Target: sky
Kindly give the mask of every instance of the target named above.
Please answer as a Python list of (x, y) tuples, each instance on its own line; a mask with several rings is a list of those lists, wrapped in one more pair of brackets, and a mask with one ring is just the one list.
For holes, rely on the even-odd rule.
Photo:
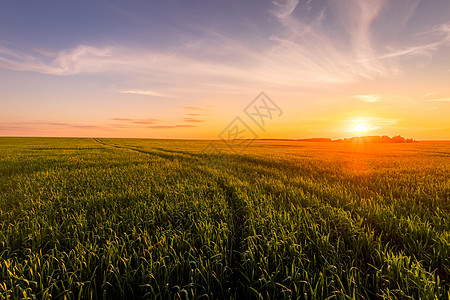
[[(272, 1), (252, 0), (205, 1), (169, 0), (163, 1), (137, 0), (117, 1), (95, 0), (83, 1), (2, 1), (0, 15), (0, 136), (62, 136), (215, 139), (224, 137), (223, 133), (237, 125), (262, 138), (300, 138), (323, 137), (340, 138), (358, 135), (398, 135), (418, 139), (450, 139), (450, 0), (276, 0)], [(351, 131), (361, 123), (368, 129), (362, 133)]]

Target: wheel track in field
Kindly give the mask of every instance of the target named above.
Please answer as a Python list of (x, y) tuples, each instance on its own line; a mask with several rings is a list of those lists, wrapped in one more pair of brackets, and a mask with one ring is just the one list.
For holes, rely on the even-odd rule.
[[(185, 163), (192, 164), (198, 163), (208, 169), (197, 169), (209, 178), (211, 178), (223, 192), (228, 207), (231, 213), (231, 231), (229, 241), (229, 250), (226, 254), (229, 259), (231, 274), (228, 282), (226, 286), (231, 288), (231, 294), (226, 295), (238, 298), (242, 295), (245, 287), (241, 282), (245, 282), (243, 277), (241, 264), (244, 247), (246, 212), (245, 203), (239, 195), (239, 188), (234, 186), (230, 183), (232, 179), (238, 177), (233, 175), (222, 175), (230, 172), (230, 170), (226, 169), (224, 163), (223, 156), (210, 156), (206, 158), (200, 154), (187, 153), (171, 150), (165, 150), (161, 148), (152, 148), (160, 152), (144, 150), (130, 146), (124, 146), (113, 144), (109, 144), (99, 139), (95, 139), (95, 141), (105, 146), (139, 152), (144, 154), (151, 155), (170, 160), (177, 159)], [(321, 201), (335, 207), (339, 207), (347, 211), (352, 211), (351, 207), (343, 206), (335, 202), (340, 200), (344, 202), (347, 200), (338, 196), (336, 199), (330, 199), (320, 191), (312, 187), (305, 183), (287, 181), (280, 178), (278, 179), (287, 186), (304, 190)], [(291, 167), (283, 163), (269, 162), (262, 160), (244, 156), (240, 156), (240, 162), (245, 164), (247, 168), (251, 170), (254, 166), (263, 166), (269, 169), (264, 171), (265, 174), (269, 174), (273, 177), (277, 178), (277, 174), (271, 172), (269, 168), (282, 169), (286, 168), (292, 172), (297, 167)], [(446, 272), (439, 269), (438, 272), (441, 278), (448, 282), (448, 276)], [(394, 253), (398, 253), (405, 244), (399, 244), (400, 249), (393, 249)], [(252, 179), (239, 177), (240, 180), (248, 183)], [(229, 166), (234, 169), (235, 162)], [(214, 170), (219, 171), (214, 175)], [(236, 168), (235, 173), (240, 171)], [(370, 224), (366, 224), (371, 228)]]
[(245, 220), (246, 218), (245, 205), (238, 195), (236, 189), (227, 183), (224, 178), (220, 178), (215, 181), (224, 192), (226, 197), (227, 204), (232, 214), (232, 238), (230, 242), (230, 266), (232, 271), (231, 280), (231, 285), (234, 289), (234, 296), (239, 296), (242, 292), (242, 286), (240, 283), (242, 278), (241, 273), (241, 265), (243, 248)]
[[(368, 220), (368, 209), (358, 209), (352, 201), (356, 201), (362, 198), (361, 194), (357, 191), (353, 193), (349, 192), (350, 198), (338, 194), (333, 192), (324, 192), (311, 185), (306, 182), (296, 182), (284, 179), (280, 177), (275, 173), (269, 170), (264, 170), (264, 174), (268, 174), (272, 178), (276, 178), (286, 186), (296, 189), (300, 189), (304, 191), (311, 197), (315, 197), (321, 202), (337, 209), (342, 209), (343, 211), (350, 212), (350, 217), (352, 221), (356, 221), (357, 216), (364, 219), (362, 224), (361, 229), (369, 233), (373, 231), (379, 236), (383, 233), (382, 245), (393, 245), (392, 251), (397, 255), (406, 252), (409, 257), (416, 254), (409, 251), (408, 243), (403, 240), (401, 235), (391, 234), (386, 230), (384, 224)], [(447, 271), (437, 263), (432, 264), (422, 256), (419, 260), (427, 268), (434, 269), (444, 282), (450, 282), (449, 272)], [(276, 163), (264, 163), (260, 164), (258, 159), (243, 157), (243, 161), (249, 170), (259, 165), (267, 166), (280, 170), (280, 166)], [(436, 231), (434, 236), (422, 242), (425, 244), (437, 248), (444, 243), (439, 239), (446, 234), (441, 231)], [(410, 214), (406, 213), (399, 216), (399, 223), (403, 226), (407, 226), (407, 218)], [(426, 224), (426, 218), (416, 216), (420, 224)], [(426, 231), (426, 225), (420, 226), (416, 232)], [(350, 185), (347, 189), (352, 190)], [(248, 178), (243, 180), (248, 182)]]
[[(239, 189), (230, 184), (230, 179), (234, 178), (234, 176), (227, 178), (220, 174), (214, 174), (213, 171), (224, 167), (220, 164), (216, 164), (212, 167), (207, 163), (206, 168), (196, 169), (208, 178), (212, 178), (219, 188), (223, 191), (227, 205), (230, 210), (232, 219), (231, 222), (231, 234), (228, 257), (230, 262), (231, 273), (229, 285), (232, 288), (230, 296), (240, 299), (244, 296), (243, 291), (243, 285), (242, 268), (241, 264), (242, 260), (242, 254), (244, 250), (244, 232), (246, 220), (246, 207), (245, 202), (239, 194)], [(227, 173), (226, 170), (220, 170), (220, 172)]]
[(104, 146), (133, 151), (138, 152), (144, 154), (155, 156), (165, 159), (173, 159), (190, 160), (194, 159), (195, 160), (199, 158), (194, 155), (186, 152), (171, 151), (169, 150), (166, 151), (161, 148), (152, 148), (153, 151), (149, 150), (145, 150), (131, 146), (112, 144), (113, 143), (108, 143), (98, 138), (94, 138), (94, 141)]
[[(223, 191), (227, 205), (231, 212), (232, 218), (230, 243), (228, 256), (230, 263), (231, 273), (229, 286), (232, 288), (231, 295), (236, 296), (243, 295), (242, 283), (241, 264), (241, 260), (243, 249), (244, 231), (246, 215), (244, 202), (238, 194), (237, 188), (232, 186), (227, 178), (221, 175), (216, 176), (210, 170), (224, 167), (220, 164), (215, 164), (215, 168), (207, 164), (208, 171), (204, 169), (197, 169), (203, 174), (216, 182), (217, 186)], [(107, 143), (98, 138), (94, 138), (94, 141), (104, 146), (133, 151), (166, 159), (181, 159), (191, 163), (194, 161), (198, 162), (202, 161), (201, 156), (185, 152), (169, 150), (165, 150), (161, 148), (153, 148), (163, 153), (157, 153), (153, 151), (148, 151), (133, 147)]]

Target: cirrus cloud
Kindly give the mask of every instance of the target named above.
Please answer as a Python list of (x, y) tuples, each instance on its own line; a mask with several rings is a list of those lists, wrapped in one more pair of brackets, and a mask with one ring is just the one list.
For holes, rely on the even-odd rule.
[[(149, 88), (120, 89), (120, 93), (160, 97), (170, 96), (168, 86), (174, 86), (185, 91), (194, 89), (213, 90), (220, 86), (226, 90), (234, 89), (238, 86), (257, 87), (266, 86), (280, 89), (289, 88), (302, 88), (317, 85), (350, 83), (361, 79), (393, 76), (402, 73), (402, 58), (430, 56), (450, 44), (450, 23), (437, 24), (433, 27), (420, 31), (400, 44), (395, 40), (380, 40), (375, 38), (374, 22), (390, 12), (386, 8), (393, 1), (383, 0), (364, 1), (350, 0), (329, 1), (319, 11), (312, 9), (313, 1), (301, 3), (297, 0), (273, 1), (272, 14), (284, 28), (268, 36), (261, 35), (262, 45), (251, 40), (244, 40), (214, 31), (206, 27), (198, 29), (201, 34), (186, 40), (176, 47), (160, 50), (144, 47), (140, 49), (120, 44), (101, 46), (83, 44), (59, 52), (35, 47), (28, 52), (18, 51), (10, 46), (0, 46), (0, 68), (21, 71), (30, 71), (59, 76), (68, 76), (82, 74), (107, 74), (116, 80), (126, 78), (131, 82), (138, 81)], [(411, 1), (404, 4), (405, 13), (402, 18), (394, 19), (391, 26), (402, 29), (414, 13), (419, 2)], [(332, 30), (330, 24), (335, 25)]]
[(374, 103), (378, 101), (379, 100), (379, 96), (375, 94), (367, 94), (363, 95), (355, 95), (352, 97), (358, 100), (368, 103)]

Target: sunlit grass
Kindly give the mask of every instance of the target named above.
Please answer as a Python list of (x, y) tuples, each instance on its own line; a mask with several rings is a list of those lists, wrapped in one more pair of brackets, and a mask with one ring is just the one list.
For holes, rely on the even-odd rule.
[(363, 145), (277, 141), (257, 141), (237, 155), (226, 145), (217, 143), (222, 155), (201, 155), (206, 141), (183, 141), (110, 139), (0, 138), (0, 294), (0, 298), (57, 299), (156, 299), (231, 299), (263, 298), (268, 299), (292, 298), (309, 299), (397, 299), (441, 299), (449, 297), (450, 263), (450, 148), (448, 143), (431, 143)]

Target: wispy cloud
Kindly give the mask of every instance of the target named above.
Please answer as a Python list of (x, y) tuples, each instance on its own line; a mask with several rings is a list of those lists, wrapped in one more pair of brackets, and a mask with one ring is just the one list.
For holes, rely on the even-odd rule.
[[(0, 67), (20, 71), (32, 71), (46, 74), (57, 75), (71, 75), (83, 73), (96, 73), (101, 72), (126, 65), (127, 62), (130, 62), (130, 58), (124, 61), (123, 55), (118, 59), (114, 57), (117, 53), (117, 49), (110, 47), (99, 48), (85, 45), (81, 45), (75, 48), (63, 51), (56, 54), (53, 60), (47, 62), (48, 55), (42, 55), (43, 51), (50, 52), (45, 50), (34, 50), (42, 56), (34, 56), (30, 54), (26, 54), (17, 52), (12, 55), (0, 55)], [(0, 53), (11, 52), (9, 49), (2, 48)]]
[(5, 129), (15, 129), (13, 128), (21, 129), (25, 129), (37, 127), (42, 126), (61, 127), (64, 128), (87, 129), (106, 129), (106, 127), (105, 126), (97, 125), (93, 125), (73, 123), (60, 122), (46, 121), (29, 121), (27, 122), (11, 122), (1, 123), (0, 126), (1, 127)]
[(159, 123), (162, 121), (158, 119), (140, 119), (122, 118), (112, 118), (112, 120), (116, 121), (120, 121), (132, 123), (137, 124), (154, 124)]
[(34, 48), (33, 51), (37, 53), (46, 57), (53, 58), (57, 57), (58, 54), (55, 52), (45, 50), (38, 48)]
[[(288, 29), (289, 34), (272, 36), (272, 40), (278, 43), (276, 50), (289, 58), (292, 68), (299, 69), (305, 73), (302, 79), (309, 78), (314, 82), (350, 82), (362, 77), (367, 78), (384, 77), (396, 75), (402, 72), (402, 59), (408, 57), (426, 56), (430, 57), (441, 48), (449, 44), (450, 30), (449, 23), (441, 24), (417, 34), (398, 43), (397, 39), (392, 40), (376, 38), (373, 23), (382, 16), (389, 15), (391, 6), (396, 6), (396, 11), (401, 9), (402, 13), (399, 17), (390, 18), (391, 30), (402, 31), (409, 19), (414, 15), (419, 2), (418, 0), (399, 3), (386, 0), (361, 1), (356, 0), (329, 1), (328, 6), (313, 18), (307, 22), (294, 15), (294, 11), (303, 9), (309, 12), (308, 1), (305, 9), (299, 5), (298, 1), (275, 2), (277, 8), (274, 12), (274, 16)], [(343, 29), (344, 34), (338, 30), (328, 31), (322, 26), (324, 15), (340, 21), (334, 25)], [(348, 40), (348, 44), (342, 44), (344, 40)], [(292, 75), (292, 70), (284, 73)]]
[(43, 121), (37, 121), (32, 123), (43, 125), (47, 125), (61, 127), (67, 127), (81, 129), (101, 129), (105, 128), (103, 126), (95, 125), (86, 125), (74, 123), (55, 122)]
[(410, 42), (410, 44), (399, 48), (388, 47), (388, 52), (384, 54), (377, 57), (377, 59), (396, 58), (405, 58), (417, 56), (431, 58), (433, 54), (443, 47), (450, 45), (450, 22), (435, 26), (429, 30), (419, 33), (415, 38), (415, 40)]
[(194, 113), (185, 113), (186, 117), (184, 118), (184, 122), (191, 123), (201, 123), (207, 121), (204, 119), (200, 119), (197, 117), (206, 117), (208, 114), (209, 110), (210, 109), (205, 107), (191, 106), (187, 106), (183, 108), (189, 111), (198, 111)]
[(354, 98), (361, 101), (369, 103), (374, 103), (378, 101), (379, 100), (379, 96), (375, 94), (366, 94), (364, 95), (354, 95), (353, 98)]
[(299, 3), (299, 0), (287, 0), (283, 1), (273, 1), (273, 5), (274, 4), (276, 8), (273, 12), (276, 17), (284, 24), (289, 26), (292, 17), (291, 16), (295, 9)]
[(378, 17), (385, 2), (384, 0), (360, 1), (354, 0), (335, 1), (336, 9), (342, 17), (342, 24), (350, 38), (353, 53), (356, 60), (361, 62), (364, 67), (370, 70), (373, 69), (378, 72), (380, 67), (376, 65), (367, 63), (367, 59), (374, 57), (374, 51), (373, 46), (371, 25)]
[[(145, 128), (154, 129), (164, 129), (185, 128), (196, 127), (195, 125), (185, 124), (179, 124), (173, 125), (161, 124), (164, 121), (157, 119), (142, 119), (122, 118), (112, 118), (111, 120), (127, 123), (126, 124), (140, 125), (144, 125)], [(203, 120), (192, 118), (184, 118), (184, 122), (193, 123), (198, 123), (203, 122)], [(156, 124), (160, 124), (161, 125), (154, 125)]]
[(165, 94), (150, 90), (120, 90), (117, 92), (127, 94), (143, 95), (146, 96), (165, 97), (169, 97), (169, 95)]
[(169, 129), (180, 128), (184, 128), (197, 127), (194, 125), (188, 125), (180, 124), (178, 125), (163, 125), (147, 126), (147, 128), (154, 129)]
[(110, 131), (125, 130), (136, 128), (136, 124), (141, 125), (140, 128), (153, 129), (164, 129), (187, 128), (192, 128), (198, 126), (191, 124), (159, 125), (152, 125), (159, 122), (161, 120), (151, 119), (139, 119), (117, 118), (111, 119), (115, 121), (125, 122), (125, 124), (107, 124), (107, 123), (96, 125), (72, 123), (49, 121), (44, 121), (12, 122), (6, 122), (0, 123), (0, 130), (7, 132), (21, 131), (30, 132), (36, 130), (41, 130), (51, 128), (63, 129), (65, 130), (69, 129), (92, 130)]
[(0, 130), (5, 131), (11, 131), (22, 130), (27, 127), (16, 125), (4, 125), (0, 124)]
[(425, 100), (432, 102), (450, 102), (450, 97), (446, 94), (434, 92), (429, 92), (424, 95)]
[(184, 121), (187, 122), (192, 122), (196, 123), (205, 122), (205, 120), (193, 118), (184, 118)]
[(443, 97), (445, 98), (441, 98), (429, 99), (429, 101), (438, 102), (450, 102), (450, 97)]
[(204, 107), (203, 107), (187, 106), (183, 108), (186, 108), (184, 109), (191, 110), (206, 111), (208, 111), (208, 109)]
[[(307, 22), (293, 15), (294, 1), (284, 1), (284, 6), (278, 3), (278, 9), (274, 14), (282, 24), (286, 26), (289, 34), (273, 36), (272, 40), (278, 42), (278, 50), (281, 56), (289, 57), (293, 68), (302, 70), (305, 74), (301, 78), (309, 78), (314, 82), (349, 82), (361, 77), (372, 78), (376, 76), (384, 76), (399, 73), (396, 68), (388, 67), (373, 59), (375, 55), (371, 38), (371, 25), (380, 13), (384, 2), (379, 0), (369, 1), (343, 0), (345, 1), (330, 1), (329, 6), (316, 15), (311, 17), (312, 21)], [(341, 33), (329, 32), (322, 27), (324, 15), (332, 16), (340, 21)], [(346, 45), (341, 42), (346, 39), (351, 40)], [(305, 13), (310, 10), (306, 5)]]
[[(119, 78), (127, 77), (132, 82), (140, 79), (140, 84), (135, 88), (119, 89), (120, 93), (160, 97), (172, 96), (164, 90), (155, 89), (156, 83), (164, 85), (175, 85), (183, 91), (196, 89), (213, 90), (220, 86), (226, 90), (243, 86), (252, 87), (266, 86), (280, 89), (309, 87), (314, 85), (350, 83), (359, 79), (392, 76), (402, 72), (401, 59), (405, 57), (432, 55), (450, 42), (450, 23), (441, 24), (410, 37), (399, 43), (395, 40), (378, 40), (373, 24), (382, 16), (389, 13), (389, 6), (393, 1), (383, 0), (364, 1), (352, 0), (329, 1), (320, 11), (311, 9), (313, 1), (300, 2), (296, 0), (278, 0), (273, 2), (272, 14), (284, 29), (275, 32), (260, 43), (240, 40), (203, 27), (202, 37), (193, 36), (175, 49), (158, 50), (134, 49), (124, 46), (98, 46), (82, 44), (74, 48), (58, 52), (37, 48), (25, 53), (12, 49), (10, 45), (0, 45), (0, 68), (21, 71), (31, 71), (60, 76), (83, 74), (102, 74), (115, 75)], [(401, 5), (406, 13), (392, 23), (392, 27), (403, 28), (416, 9), (418, 1), (410, 1)]]

